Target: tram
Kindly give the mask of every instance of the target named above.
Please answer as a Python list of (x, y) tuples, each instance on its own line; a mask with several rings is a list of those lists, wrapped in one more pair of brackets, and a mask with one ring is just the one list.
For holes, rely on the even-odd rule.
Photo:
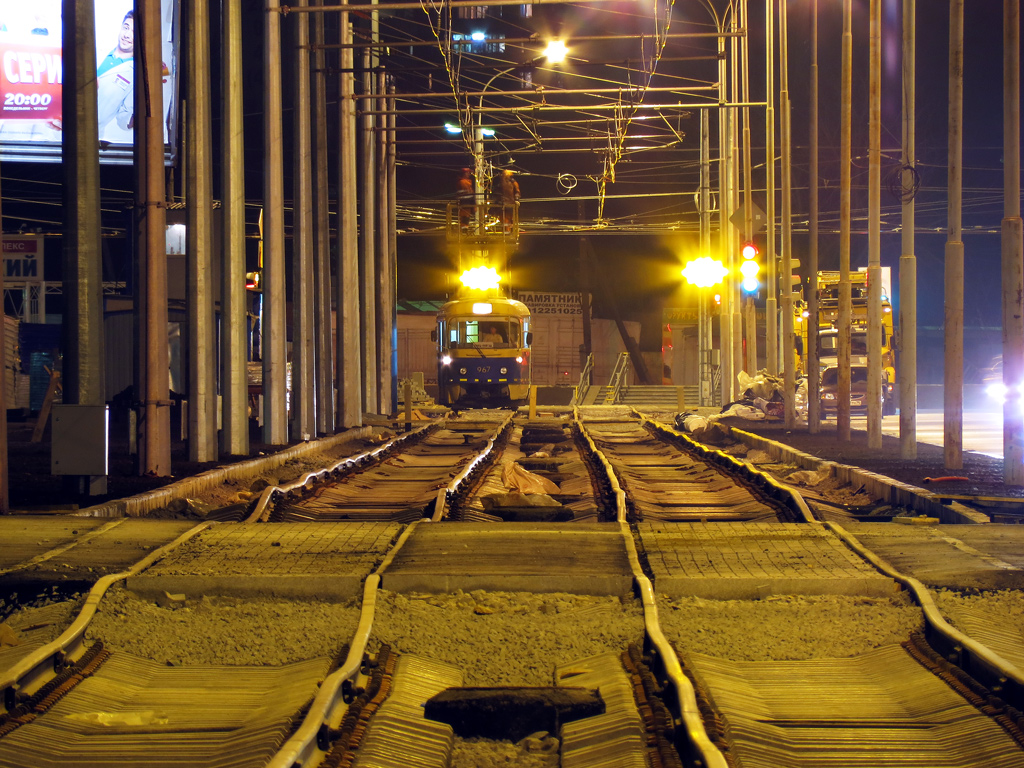
[(430, 335), (437, 345), (439, 403), (452, 407), (484, 407), (522, 404), (528, 399), (531, 376), (530, 347), (533, 335), (530, 329), (530, 312), (524, 303), (498, 295), (495, 291), (481, 295), (472, 295), (459, 297), (444, 304), (437, 314), (437, 327)]

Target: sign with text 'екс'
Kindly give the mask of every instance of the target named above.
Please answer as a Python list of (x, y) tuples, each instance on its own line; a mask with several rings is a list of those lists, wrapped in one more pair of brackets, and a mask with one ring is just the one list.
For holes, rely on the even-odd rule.
[(44, 273), (43, 266), (43, 238), (35, 236), (6, 236), (3, 240), (3, 246), (4, 278), (5, 282), (42, 282)]

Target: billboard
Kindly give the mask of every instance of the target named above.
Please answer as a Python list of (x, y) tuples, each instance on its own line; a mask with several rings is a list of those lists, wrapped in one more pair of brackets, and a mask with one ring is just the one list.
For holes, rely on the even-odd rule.
[[(29, 3), (0, 0), (0, 159), (10, 160), (59, 162), (61, 157), (62, 91), (63, 76), (61, 0), (33, 0)], [(132, 163), (134, 101), (134, 62), (135, 38), (133, 0), (95, 0), (98, 126), (101, 162)], [(161, 0), (161, 19), (164, 137), (168, 161), (172, 159), (177, 130), (177, 102), (178, 0)]]

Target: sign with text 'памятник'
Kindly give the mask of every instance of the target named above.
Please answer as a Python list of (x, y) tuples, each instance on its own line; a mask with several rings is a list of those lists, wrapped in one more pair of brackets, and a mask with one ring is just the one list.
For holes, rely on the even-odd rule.
[(539, 292), (529, 291), (520, 291), (516, 298), (528, 306), (532, 315), (582, 315), (581, 296), (579, 292), (565, 293)]

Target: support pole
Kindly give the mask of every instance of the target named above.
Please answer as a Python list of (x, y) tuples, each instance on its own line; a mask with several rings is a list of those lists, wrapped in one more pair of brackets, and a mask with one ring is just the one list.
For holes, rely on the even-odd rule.
[(1024, 423), (1018, 386), (1024, 378), (1024, 262), (1024, 245), (1020, 201), (1021, 190), (1020, 173), (1020, 0), (1004, 0), (1003, 44), (1004, 50), (1003, 78), (1004, 134), (1004, 217), (1002, 225), (1003, 345), (1003, 375), (1008, 395), (1004, 407), (1004, 481), (1007, 485), (1024, 486)]
[[(380, 407), (378, 388), (376, 295), (377, 291), (377, 250), (376, 227), (377, 213), (376, 154), (375, 115), (368, 113), (376, 110), (375, 99), (368, 98), (362, 120), (362, 174), (360, 202), (360, 296), (362, 313), (361, 334), (363, 373), (362, 389), (365, 409), (371, 413), (379, 413)], [(368, 47), (363, 54), (363, 96), (375, 95), (375, 79), (373, 75), (374, 57)]]
[(766, 209), (767, 231), (765, 254), (766, 282), (766, 367), (769, 374), (775, 375), (779, 372), (778, 349), (778, 325), (775, 200), (775, 117), (774, 72), (774, 0), (766, 0), (766, 104)]
[(139, 360), (145, 360), (140, 376), (143, 408), (142, 431), (142, 454), (139, 465), (140, 473), (161, 477), (171, 475), (168, 326), (165, 189), (164, 184), (164, 140), (162, 103), (161, 28), (160, 0), (137, 0), (135, 17), (138, 42), (142, 43), (139, 52), (142, 76), (135, 80), (135, 131), (136, 165), (139, 175), (137, 208), (143, 251), (139, 260), (139, 290), (141, 325)]
[(796, 387), (794, 323), (794, 313), (792, 287), (792, 189), (791, 108), (788, 84), (788, 11), (787, 0), (780, 0), (780, 56), (781, 88), (780, 92), (782, 159), (782, 227), (783, 231), (781, 267), (783, 380), (784, 423), (790, 430), (796, 426), (795, 396)]
[[(0, 343), (0, 515), (10, 514), (8, 446), (7, 413), (9, 404), (8, 397), (6, 350), (6, 343)], [(3, 245), (2, 210), (2, 195), (0, 195), (0, 253), (2, 253)], [(4, 270), (0, 268), (0, 298), (4, 295)], [(7, 322), (4, 318), (0, 316), (0, 321)], [(6, 333), (6, 327), (2, 330)]]
[[(700, 223), (700, 243), (699, 252), (702, 257), (710, 255), (710, 229), (711, 223), (710, 200), (710, 151), (709, 118), (708, 109), (702, 109), (700, 115)], [(701, 406), (712, 406), (712, 350), (711, 346), (712, 338), (706, 291), (702, 288), (698, 288), (698, 341), (700, 397), (699, 402)]]
[(809, 225), (807, 318), (807, 346), (804, 352), (808, 407), (808, 432), (816, 435), (820, 430), (821, 415), (820, 400), (820, 366), (818, 348), (819, 326), (818, 276), (819, 266), (819, 155), (818, 132), (818, 0), (812, 0), (811, 59), (810, 87), (809, 188)]
[[(291, 438), (295, 441), (306, 441), (316, 436), (316, 400), (314, 326), (314, 282), (311, 106), (309, 41), (309, 14), (297, 13), (292, 20), (294, 27), (294, 93), (292, 161), (293, 204), (292, 219), (292, 297)], [(295, 0), (298, 8), (306, 7), (309, 0)]]
[(188, 453), (190, 462), (206, 462), (218, 459), (217, 431), (216, 352), (213, 281), (209, 278), (213, 274), (212, 209), (212, 148), (210, 94), (209, 10), (207, 0), (190, 0), (187, 13), (186, 100), (188, 107), (186, 114), (185, 178), (187, 209), (186, 214), (186, 282), (189, 349), (188, 356)]
[(948, 212), (947, 241), (945, 249), (945, 299), (944, 434), (944, 464), (947, 469), (962, 469), (963, 389), (963, 300), (964, 248), (962, 240), (962, 122), (963, 88), (963, 0), (950, 0), (948, 150)]
[(851, 334), (850, 329), (852, 307), (850, 278), (851, 218), (851, 169), (852, 65), (852, 0), (843, 0), (842, 72), (841, 97), (840, 202), (840, 263), (839, 304), (837, 336), (838, 371), (837, 382), (837, 427), (838, 437), (841, 442), (849, 442), (851, 438), (850, 411), (851, 374), (850, 369)]
[(902, 170), (905, 186), (902, 213), (900, 273), (899, 353), (897, 378), (899, 390), (900, 451), (902, 459), (917, 459), (916, 421), (917, 401), (917, 277), (915, 247), (915, 197), (905, 191), (914, 187), (916, 154), (916, 0), (903, 0), (903, 112), (902, 131), (903, 135)]
[[(312, 147), (312, 157), (314, 180), (312, 203), (315, 285), (314, 306), (316, 431), (322, 435), (332, 433), (335, 428), (333, 384), (333, 362), (330, 253), (330, 232), (328, 190), (327, 111), (326, 78), (325, 23), (324, 13), (316, 13), (313, 24), (313, 99), (314, 133)], [(325, 0), (314, 0), (314, 6), (321, 6)]]
[(394, 82), (388, 85), (389, 94), (387, 124), (388, 128), (387, 137), (388, 157), (387, 170), (387, 252), (390, 275), (387, 296), (389, 311), (390, 364), (389, 366), (391, 383), (390, 392), (392, 410), (397, 410), (398, 364), (397, 275), (398, 271), (397, 254), (397, 114)]
[(222, 418), (221, 451), (229, 455), (241, 456), (249, 453), (248, 383), (247, 368), (247, 310), (245, 238), (244, 136), (242, 98), (242, 61), (241, 0), (222, 0), (222, 125), (221, 153), (223, 158), (221, 191), (222, 207), (221, 361)]
[(263, 365), (263, 441), (271, 445), (282, 445), (288, 442), (287, 423), (286, 282), (285, 259), (283, 168), (283, 137), (280, 10), (279, 0), (266, 0), (264, 70), (264, 126), (263, 309), (261, 321)]
[(870, 0), (869, 65), (869, 175), (868, 179), (869, 217), (867, 289), (867, 389), (868, 404), (867, 413), (868, 448), (878, 449), (882, 448), (881, 415), (882, 406), (881, 323), (881, 206), (881, 0)]
[(343, 13), (340, 20), (339, 81), (339, 149), (337, 282), (335, 299), (337, 336), (335, 379), (336, 383), (339, 427), (361, 427), (363, 410), (360, 333), (360, 299), (357, 191), (355, 81), (353, 69), (352, 30), (348, 13)]
[[(754, 234), (753, 221), (753, 209), (752, 150), (750, 107), (745, 105), (742, 109), (742, 137), (744, 208), (744, 243), (752, 243)], [(756, 318), (753, 294), (746, 296), (744, 303), (745, 343), (745, 357), (742, 368), (752, 377), (758, 372)], [(749, 89), (749, 36), (744, 34), (742, 42), (742, 70), (741, 99), (744, 104), (748, 104), (750, 100)], [(744, 16), (743, 26), (747, 28), (747, 2), (741, 5)]]
[[(375, 329), (377, 353), (376, 362), (378, 373), (375, 396), (381, 413), (391, 414), (392, 389), (391, 366), (393, 325), (391, 318), (390, 298), (392, 291), (389, 223), (389, 146), (386, 125), (389, 116), (380, 116), (378, 129), (375, 134), (377, 167), (375, 176), (377, 196), (377, 237), (375, 258), (376, 292), (375, 298), (376, 316)], [(386, 77), (383, 70), (375, 73), (376, 91), (381, 97), (379, 101), (381, 109), (386, 109)]]

